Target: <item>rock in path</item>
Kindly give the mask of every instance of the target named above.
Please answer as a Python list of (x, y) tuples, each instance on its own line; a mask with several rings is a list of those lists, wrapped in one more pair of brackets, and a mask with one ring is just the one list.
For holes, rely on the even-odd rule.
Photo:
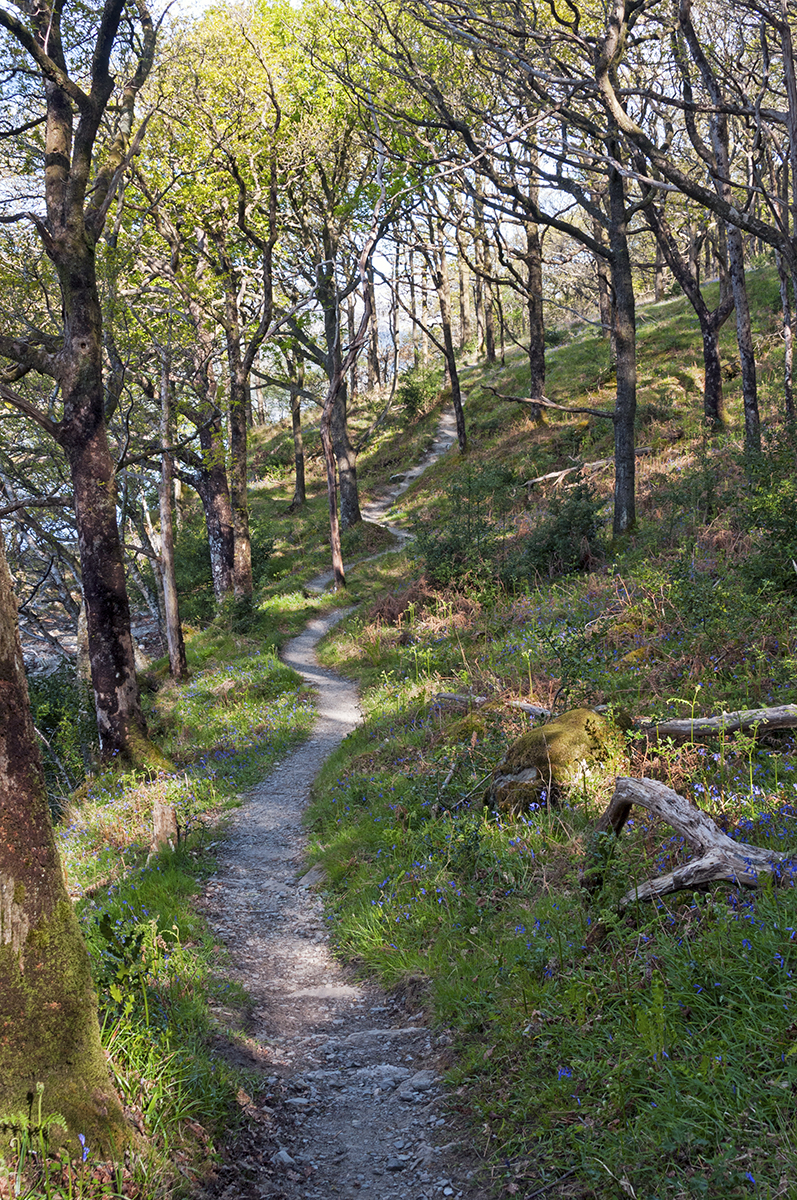
[[(444, 1102), (440, 1056), (449, 1036), (436, 1034), (373, 984), (358, 983), (331, 956), (322, 902), (316, 891), (324, 876), (320, 870), (307, 871), (302, 816), (314, 777), (327, 755), (360, 721), (355, 685), (318, 665), (313, 649), (320, 637), (350, 609), (316, 620), (286, 648), (283, 658), (319, 690), (318, 719), (312, 738), (280, 764), (238, 810), (216, 874), (207, 887), (200, 907), (229, 952), (228, 976), (244, 986), (251, 1000), (245, 1037), (219, 1038), (219, 1053), (256, 1070), (262, 1083), (254, 1098), (239, 1096), (248, 1120), (246, 1130), (225, 1150), (223, 1164), (196, 1197), (230, 1200), (326, 1200), (364, 1196), (377, 1200), (435, 1200), (441, 1196), (478, 1200), (485, 1195), (475, 1178), (477, 1160), (462, 1145)], [(223, 1024), (233, 1011), (219, 1008), (217, 1015)]]

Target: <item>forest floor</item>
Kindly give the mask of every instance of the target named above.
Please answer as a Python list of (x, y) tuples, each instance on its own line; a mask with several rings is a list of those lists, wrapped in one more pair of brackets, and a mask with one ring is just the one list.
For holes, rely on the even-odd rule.
[(214, 874), (198, 906), (229, 953), (228, 975), (245, 988), (249, 1001), (247, 1041), (229, 1050), (237, 1064), (256, 1070), (263, 1080), (265, 1101), (247, 1105), (248, 1124), (222, 1152), (224, 1161), (201, 1197), (300, 1199), (368, 1195), (378, 1200), (427, 1200), (440, 1196), (478, 1198), (485, 1194), (473, 1179), (479, 1162), (464, 1144), (456, 1115), (449, 1111), (441, 1084), (450, 1034), (429, 1028), (410, 991), (392, 997), (373, 984), (364, 984), (336, 961), (330, 947), (316, 870), (303, 871), (307, 845), (301, 821), (313, 782), (324, 759), (360, 721), (356, 685), (318, 666), (313, 646), (350, 608), (311, 621), (306, 631), (288, 644), (282, 656), (317, 692), (317, 721), (309, 740), (284, 760), (263, 783), (251, 791), (237, 813)]
[[(476, 1178), (482, 1165), (441, 1083), (454, 1035), (442, 1028), (431, 1029), (411, 986), (389, 995), (374, 983), (364, 983), (334, 958), (318, 886), (324, 878), (318, 867), (306, 871), (307, 838), (302, 825), (313, 783), (324, 760), (361, 721), (357, 685), (318, 664), (313, 647), (354, 608), (348, 607), (311, 621), (303, 633), (288, 643), (280, 656), (316, 693), (317, 719), (310, 738), (249, 793), (234, 818), (215, 872), (197, 906), (230, 956), (225, 973), (244, 989), (249, 1001), (244, 1019), (246, 1038), (221, 1047), (235, 1065), (253, 1070), (262, 1079), (265, 1099), (242, 1097), (247, 1123), (222, 1150), (222, 1163), (197, 1197), (291, 1200), (368, 1195), (377, 1200), (425, 1200), (445, 1196), (475, 1200), (487, 1195)], [(442, 414), (435, 441), (422, 459), (362, 508), (366, 519), (387, 528), (401, 544), (407, 532), (387, 521), (389, 509), (426, 468), (450, 448), (456, 438), (453, 411)], [(322, 591), (332, 580), (326, 572), (307, 583), (309, 592)], [(224, 1023), (235, 1013), (219, 1007), (215, 1015)]]
[[(739, 380), (727, 376), (727, 431), (709, 439), (701, 421), (700, 333), (679, 299), (640, 313), (640, 367), (638, 529), (620, 543), (610, 540), (612, 431), (601, 421), (558, 412), (536, 425), (501, 396), (523, 395), (526, 364), (521, 351), (465, 368), (469, 449), (463, 458), (439, 420), (448, 395), (424, 375), (425, 403), (413, 409), (399, 388), (391, 417), (374, 426), (384, 400), (364, 397), (355, 414), (364, 520), (343, 535), (347, 598), (326, 590), (328, 511), (317, 430), (307, 428), (308, 502), (294, 509), (290, 423), (255, 431), (252, 459), (256, 586), (252, 605), (214, 610), (199, 510), (186, 503), (178, 551), (191, 679), (174, 685), (161, 659), (142, 676), (149, 729), (174, 771), (94, 773), (78, 788), (90, 722), (62, 671), (32, 682), (37, 725), (59, 756), (47, 759), (59, 843), (95, 967), (106, 1048), (124, 1107), (147, 1149), (121, 1166), (99, 1161), (94, 1146), (68, 1167), (23, 1143), (0, 1194), (31, 1200), (111, 1197), (276, 1200), (338, 1196), (554, 1196), (583, 1200), (779, 1197), (794, 1194), (796, 891), (791, 865), (777, 890), (720, 886), (618, 914), (627, 883), (677, 867), (689, 854), (681, 839), (643, 817), (627, 823), (598, 896), (579, 886), (585, 852), (613, 788), (613, 775), (598, 774), (517, 814), (482, 805), (485, 782), (529, 721), (523, 706), (592, 707), (640, 718), (697, 717), (793, 701), (797, 644), (794, 437), (779, 419), (780, 343), (773, 332), (779, 292), (774, 271), (752, 273), (765, 435), (761, 456), (744, 456)], [(797, 755), (792, 732), (658, 743), (621, 737), (631, 775), (662, 781), (712, 815), (737, 840), (790, 853), (795, 844)], [(607, 345), (582, 329), (550, 356), (548, 394), (559, 403), (611, 404), (614, 384)], [(155, 803), (175, 808), (180, 834), (175, 850), (149, 857)]]

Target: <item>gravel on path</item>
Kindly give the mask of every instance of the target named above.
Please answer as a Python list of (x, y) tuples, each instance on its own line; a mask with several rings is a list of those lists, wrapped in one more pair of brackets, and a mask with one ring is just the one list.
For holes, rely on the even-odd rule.
[(364, 1196), (379, 1200), (481, 1200), (487, 1194), (476, 1179), (479, 1163), (453, 1106), (446, 1098), (441, 1076), (450, 1034), (429, 1028), (422, 1013), (408, 1016), (407, 1005), (371, 983), (360, 982), (332, 956), (319, 886), (324, 881), (318, 867), (307, 871), (302, 817), (314, 779), (324, 759), (360, 722), (356, 685), (319, 666), (313, 649), (318, 640), (351, 609), (342, 609), (312, 621), (303, 634), (289, 643), (282, 657), (318, 690), (318, 721), (310, 740), (289, 756), (245, 798), (199, 906), (230, 956), (226, 975), (243, 986), (251, 999), (245, 1039), (219, 1039), (219, 1053), (258, 1072), (264, 1090), (238, 1096), (247, 1118), (245, 1130), (223, 1151), (223, 1163), (197, 1196), (198, 1200), (321, 1200)]

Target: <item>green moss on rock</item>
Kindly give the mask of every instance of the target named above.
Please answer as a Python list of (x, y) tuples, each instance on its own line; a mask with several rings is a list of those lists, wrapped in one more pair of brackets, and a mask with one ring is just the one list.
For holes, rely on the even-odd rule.
[(563, 714), (547, 724), (530, 730), (512, 743), (502, 761), (496, 768), (485, 800), (503, 812), (512, 815), (525, 811), (532, 805), (539, 802), (544, 788), (550, 794), (600, 775), (617, 774), (624, 766), (624, 757), (615, 725), (591, 709), (576, 709)]

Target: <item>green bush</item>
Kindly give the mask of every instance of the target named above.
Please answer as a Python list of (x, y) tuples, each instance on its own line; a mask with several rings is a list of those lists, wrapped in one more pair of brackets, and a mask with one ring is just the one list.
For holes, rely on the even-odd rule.
[(588, 484), (580, 483), (565, 496), (555, 495), (550, 501), (548, 514), (530, 534), (522, 548), (510, 556), (502, 570), (503, 579), (510, 586), (541, 576), (550, 578), (585, 568), (600, 552), (599, 536), (603, 521), (600, 513), (602, 502)]
[(439, 389), (439, 371), (435, 369), (412, 367), (401, 376), (397, 389), (397, 397), (408, 418), (413, 422), (433, 402)]
[(175, 551), (175, 573), (180, 602), (180, 614), (182, 620), (192, 624), (203, 624), (212, 618), (215, 606), (209, 547), (203, 514), (200, 509), (196, 508), (186, 512), (176, 538)]
[(83, 782), (87, 770), (98, 757), (96, 718), (89, 689), (80, 683), (72, 666), (64, 663), (55, 673), (45, 676), (31, 674), (28, 683), (33, 721), (40, 738), (47, 790), (57, 817), (62, 802)]
[(739, 520), (754, 536), (754, 549), (744, 565), (745, 575), (757, 586), (797, 592), (797, 510), (797, 444), (793, 430), (787, 429), (776, 433), (760, 453), (746, 461), (749, 488), (739, 505)]
[(483, 581), (494, 576), (497, 557), (505, 534), (499, 517), (512, 504), (508, 488), (513, 481), (512, 472), (505, 467), (490, 467), (479, 471), (467, 466), (448, 487), (442, 512), (437, 518), (418, 521), (413, 528), (415, 536), (412, 552), (431, 582), (440, 586), (459, 585), (467, 581)]
[[(204, 625), (213, 618), (216, 608), (206, 527), (201, 510), (197, 509), (185, 516), (175, 547), (175, 566), (180, 603), (181, 620), (192, 624)], [(253, 582), (258, 588), (267, 577), (267, 564), (274, 550), (274, 539), (269, 523), (261, 517), (251, 516), (250, 530)]]

